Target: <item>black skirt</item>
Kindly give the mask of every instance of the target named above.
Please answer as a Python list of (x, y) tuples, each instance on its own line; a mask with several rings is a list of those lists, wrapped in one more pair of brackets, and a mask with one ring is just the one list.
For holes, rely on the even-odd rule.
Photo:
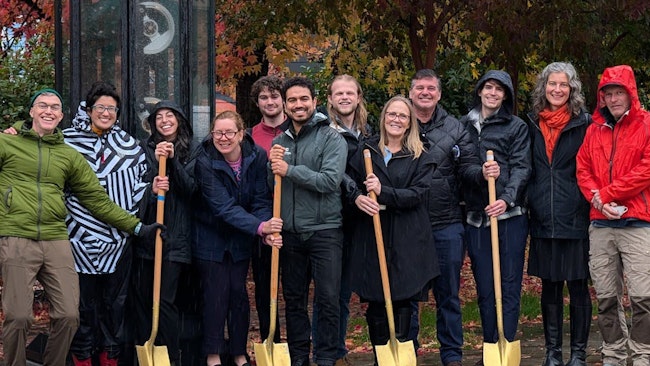
[(569, 281), (589, 278), (589, 269), (588, 265), (589, 253), (589, 239), (563, 239), (531, 238), (528, 265), (528, 274), (539, 277), (545, 280), (556, 281)]

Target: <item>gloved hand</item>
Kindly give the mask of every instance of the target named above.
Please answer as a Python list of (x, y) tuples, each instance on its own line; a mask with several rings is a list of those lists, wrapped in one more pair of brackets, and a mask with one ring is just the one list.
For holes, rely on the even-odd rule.
[(155, 237), (157, 229), (161, 229), (161, 238), (166, 229), (166, 226), (158, 223), (153, 223), (151, 224), (143, 224), (137, 236), (143, 238), (151, 240), (153, 240)]

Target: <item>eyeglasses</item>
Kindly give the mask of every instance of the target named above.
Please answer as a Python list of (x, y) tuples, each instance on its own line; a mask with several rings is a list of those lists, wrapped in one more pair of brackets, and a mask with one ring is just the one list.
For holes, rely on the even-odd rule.
[(212, 131), (211, 133), (213, 137), (213, 138), (220, 139), (225, 136), (227, 140), (228, 139), (229, 140), (234, 138), (238, 131)]
[(34, 104), (36, 108), (42, 111), (44, 111), (48, 109), (48, 108), (53, 112), (58, 112), (62, 110), (62, 105), (58, 104), (53, 104), (51, 105), (46, 103), (40, 102), (35, 104)]
[(391, 120), (399, 119), (399, 121), (403, 122), (407, 122), (410, 118), (410, 116), (405, 114), (400, 114), (393, 112), (388, 112), (390, 113), (386, 113), (386, 117)]
[(114, 114), (118, 112), (119, 108), (118, 108), (114, 106), (106, 106), (99, 104), (97, 104), (91, 107), (91, 108), (99, 113), (103, 113), (107, 110), (110, 114)]
[(570, 86), (568, 83), (564, 82), (560, 82), (560, 83), (553, 81), (549, 81), (548, 83), (547, 81), (547, 86), (553, 89), (557, 88), (559, 86), (560, 88), (565, 90), (570, 88)]

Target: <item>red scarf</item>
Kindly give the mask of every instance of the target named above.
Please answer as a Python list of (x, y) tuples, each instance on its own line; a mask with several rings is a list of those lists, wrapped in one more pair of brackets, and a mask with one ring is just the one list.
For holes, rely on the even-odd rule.
[(568, 107), (566, 108), (561, 108), (555, 111), (550, 111), (549, 109), (545, 109), (539, 113), (539, 124), (546, 146), (546, 153), (550, 163), (552, 160), (552, 154), (561, 132), (568, 123), (571, 117)]

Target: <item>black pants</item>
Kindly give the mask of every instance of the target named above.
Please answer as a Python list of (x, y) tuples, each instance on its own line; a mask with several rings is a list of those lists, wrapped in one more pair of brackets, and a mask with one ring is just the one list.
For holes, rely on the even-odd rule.
[(316, 357), (315, 362), (319, 365), (333, 365), (337, 359), (340, 314), (339, 301), (341, 270), (342, 246), (343, 235), (341, 229), (329, 229), (315, 232), (311, 235), (287, 233), (283, 231), (283, 247), (281, 251), (282, 279), (283, 293), (286, 305), (287, 338), (292, 361), (309, 360), (311, 329), (308, 308), (309, 285), (313, 277), (314, 283), (314, 302), (318, 304), (318, 333), (317, 342), (314, 346)]
[[(251, 264), (255, 286), (255, 299), (260, 331), (261, 339), (265, 340), (268, 336), (270, 325), (270, 282), (271, 260), (271, 247), (261, 242), (254, 247)], [(273, 342), (280, 343), (280, 332), (279, 317), (276, 315), (276, 329)]]
[[(246, 277), (250, 262), (247, 260), (234, 262), (230, 253), (226, 252), (222, 262), (199, 260), (195, 261), (201, 274), (204, 306), (203, 319), (204, 334), (203, 343), (203, 354), (215, 354), (228, 353), (233, 356), (245, 355), (248, 335), (250, 306), (246, 286)], [(224, 329), (227, 321), (229, 343), (225, 340)]]
[(125, 309), (132, 262), (132, 251), (129, 246), (124, 251), (113, 273), (107, 274), (87, 274), (79, 273), (80, 300), (79, 304), (80, 324), (74, 337), (70, 348), (71, 352), (80, 360), (91, 358), (96, 349), (108, 352), (108, 358), (115, 359), (119, 357), (121, 346), (124, 341), (125, 329)]
[[(155, 345), (166, 345), (171, 362), (177, 362), (179, 358), (179, 338), (181, 332), (179, 328), (179, 315), (175, 302), (178, 286), (179, 277), (185, 265), (181, 263), (163, 260), (161, 278), (159, 322), (158, 332)], [(134, 292), (133, 304), (137, 322), (135, 332), (136, 345), (142, 345), (150, 337), (152, 325), (151, 321), (153, 304), (153, 270), (154, 264), (153, 260), (138, 258), (134, 262), (132, 281)]]

